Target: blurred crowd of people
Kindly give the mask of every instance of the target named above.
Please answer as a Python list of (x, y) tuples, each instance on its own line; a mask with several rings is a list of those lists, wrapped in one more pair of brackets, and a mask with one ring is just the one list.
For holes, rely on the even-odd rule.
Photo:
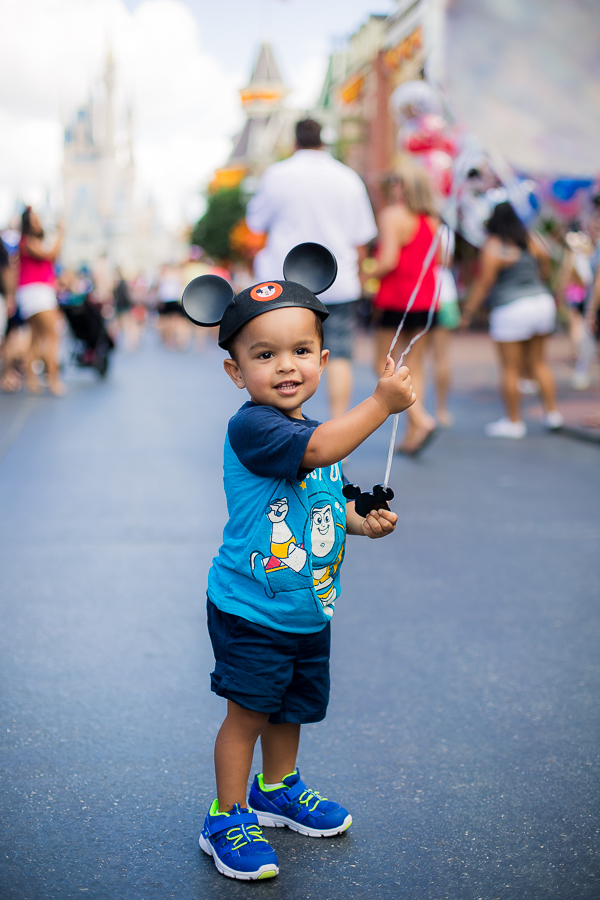
[[(186, 285), (197, 276), (211, 273), (239, 281), (238, 290), (247, 285), (250, 275), (231, 272), (207, 259), (200, 248), (191, 245), (186, 261), (166, 262), (153, 274), (140, 273), (128, 278), (119, 266), (111, 266), (105, 255), (75, 271), (60, 264), (63, 227), (59, 224), (53, 237), (48, 240), (36, 211), (26, 206), (17, 227), (0, 232), (0, 388), (7, 393), (23, 390), (37, 394), (44, 390), (61, 397), (66, 389), (61, 377), (61, 370), (70, 358), (76, 365), (92, 367), (105, 376), (111, 351), (117, 346), (128, 352), (135, 352), (147, 330), (155, 331), (165, 346), (173, 350), (202, 349), (205, 337), (183, 314), (181, 298)], [(65, 353), (65, 344), (70, 348), (70, 356)]]
[[(292, 246), (310, 239), (332, 248), (339, 264), (337, 282), (320, 297), (331, 312), (325, 324), (325, 341), (330, 353), (328, 388), (331, 416), (343, 415), (351, 403), (353, 351), (358, 327), (371, 332), (374, 369), (380, 373), (395, 334), (394, 359), (404, 353), (419, 399), (406, 414), (406, 432), (396, 450), (411, 455), (418, 454), (438, 429), (453, 425), (447, 402), (451, 382), (450, 341), (455, 330), (489, 325), (489, 334), (497, 349), (505, 416), (485, 428), (490, 437), (522, 438), (528, 430), (521, 414), (521, 394), (539, 392), (549, 430), (560, 428), (565, 420), (557, 406), (554, 378), (546, 359), (546, 341), (560, 322), (569, 335), (572, 352), (572, 388), (585, 391), (592, 384), (600, 326), (600, 197), (595, 198), (585, 222), (553, 223), (541, 231), (528, 232), (508, 199), (497, 203), (485, 225), (487, 237), (480, 251), (442, 225), (428, 170), (404, 160), (381, 186), (386, 200), (375, 219), (364, 184), (352, 169), (333, 159), (321, 143), (319, 123), (306, 119), (296, 125), (297, 147), (292, 157), (269, 167), (246, 211), (249, 228), (267, 236), (252, 265), (209, 260), (200, 247), (191, 246), (186, 260), (165, 262), (155, 273), (127, 276), (104, 257), (74, 272), (60, 265), (62, 228), (49, 240), (34, 209), (24, 208), (19, 229), (4, 231), (0, 240), (0, 387), (5, 391), (65, 393), (61, 367), (67, 359), (105, 375), (114, 346), (134, 352), (150, 328), (171, 351), (201, 350), (208, 335), (187, 320), (180, 301), (186, 285), (195, 277), (213, 273), (229, 279), (237, 292), (257, 281), (282, 277), (283, 258)], [(434, 411), (426, 409), (426, 359), (431, 358), (435, 389)], [(69, 358), (61, 348), (65, 341), (72, 351)], [(432, 245), (440, 232), (440, 241), (432, 257)]]
[[(568, 325), (573, 343), (573, 388), (586, 389), (591, 383), (591, 368), (596, 357), (600, 295), (600, 197), (595, 198), (585, 224), (552, 222), (541, 232), (528, 232), (512, 204), (497, 191), (498, 201), (481, 224), (483, 245), (479, 250), (441, 226), (440, 199), (428, 169), (406, 156), (382, 185), (386, 199), (375, 224), (364, 186), (352, 170), (331, 158), (321, 141), (319, 123), (306, 119), (296, 125), (296, 150), (291, 158), (274, 164), (266, 171), (247, 210), (249, 228), (267, 233), (266, 245), (255, 259), (255, 279), (281, 278), (284, 256), (296, 243), (313, 240), (327, 245), (338, 259), (338, 279), (320, 298), (331, 313), (324, 324), (326, 346), (330, 351), (328, 384), (331, 416), (343, 415), (350, 403), (352, 346), (361, 297), (369, 299), (367, 318), (373, 334), (373, 357), (376, 374), (382, 373), (390, 347), (396, 363), (402, 358), (410, 369), (418, 400), (406, 413), (406, 432), (396, 450), (412, 456), (422, 451), (438, 429), (453, 424), (447, 403), (451, 379), (449, 343), (454, 330), (484, 325), (483, 304), (487, 303), (491, 338), (496, 346), (501, 372), (500, 388), (506, 415), (486, 427), (489, 437), (520, 439), (528, 432), (521, 414), (521, 392), (540, 392), (548, 430), (560, 429), (565, 421), (557, 405), (554, 378), (546, 359), (547, 340), (561, 320)], [(425, 360), (432, 357), (436, 392), (435, 415), (426, 409)], [(475, 169), (466, 175), (472, 182), (485, 179)], [(501, 186), (492, 173), (489, 187)]]

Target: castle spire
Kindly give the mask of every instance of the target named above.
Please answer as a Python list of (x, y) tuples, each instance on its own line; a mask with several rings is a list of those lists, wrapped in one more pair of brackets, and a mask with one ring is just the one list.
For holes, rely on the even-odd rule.
[(248, 86), (240, 91), (242, 105), (246, 114), (250, 117), (260, 116), (267, 114), (280, 105), (283, 99), (288, 92), (284, 84), (269, 43), (263, 42), (260, 47)]
[(235, 187), (248, 175), (254, 178), (262, 173), (266, 167), (277, 159), (287, 155), (293, 150), (293, 137), (291, 125), (292, 113), (284, 108), (283, 101), (288, 91), (283, 81), (270, 44), (265, 41), (260, 45), (248, 85), (240, 91), (246, 122), (242, 130), (234, 139), (232, 151), (225, 166), (216, 170), (214, 178), (210, 186), (212, 190)]
[(114, 122), (114, 104), (115, 82), (115, 64), (111, 46), (109, 46), (103, 80), (104, 82), (106, 95), (105, 100), (106, 104), (105, 111), (105, 152), (108, 154), (113, 154), (115, 145)]
[(283, 85), (283, 81), (273, 54), (270, 44), (267, 42), (263, 42), (260, 47), (250, 81), (250, 84), (264, 84), (268, 83), (280, 85)]

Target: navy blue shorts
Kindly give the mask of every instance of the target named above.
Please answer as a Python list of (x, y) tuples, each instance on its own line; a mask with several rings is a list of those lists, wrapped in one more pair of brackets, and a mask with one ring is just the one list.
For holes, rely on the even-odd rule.
[(314, 723), (325, 719), (330, 687), (329, 663), (330, 653), (330, 623), (317, 633), (301, 634), (277, 631), (220, 610), (208, 598), (207, 609), (208, 628), (216, 661), (215, 670), (211, 674), (211, 689), (218, 695), (231, 700), (245, 708), (269, 714), (269, 721), (275, 724), (288, 722), (302, 724)]

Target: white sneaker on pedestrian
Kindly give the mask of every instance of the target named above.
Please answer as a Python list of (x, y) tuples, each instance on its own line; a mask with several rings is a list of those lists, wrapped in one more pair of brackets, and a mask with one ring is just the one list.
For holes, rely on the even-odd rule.
[(517, 440), (526, 437), (527, 429), (525, 423), (522, 421), (513, 422), (505, 417), (500, 419), (485, 426), (485, 434), (490, 437), (499, 437)]
[(556, 430), (561, 429), (565, 421), (563, 416), (558, 410), (554, 410), (547, 413), (544, 418), (544, 423), (547, 429), (552, 430)]
[(576, 372), (572, 375), (571, 382), (571, 387), (576, 390), (586, 390), (590, 387), (591, 383), (591, 378), (587, 373), (583, 372)]

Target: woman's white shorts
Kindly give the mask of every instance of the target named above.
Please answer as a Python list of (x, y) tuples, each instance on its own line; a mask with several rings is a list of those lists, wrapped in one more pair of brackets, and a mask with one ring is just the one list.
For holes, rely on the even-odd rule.
[(528, 340), (535, 336), (548, 335), (554, 331), (556, 324), (556, 306), (553, 298), (548, 292), (537, 295), (524, 297), (493, 309), (490, 314), (490, 337), (497, 342), (518, 342)]
[(16, 297), (20, 312), (23, 319), (27, 319), (40, 312), (51, 310), (57, 307), (57, 300), (55, 291), (50, 285), (43, 283), (30, 283), (19, 287), (16, 293)]

